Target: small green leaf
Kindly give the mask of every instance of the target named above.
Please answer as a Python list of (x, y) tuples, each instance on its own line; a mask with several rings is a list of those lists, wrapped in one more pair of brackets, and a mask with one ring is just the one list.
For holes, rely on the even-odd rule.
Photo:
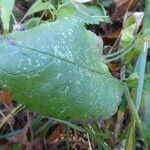
[(40, 21), (40, 23), (44, 23), (45, 22), (38, 17), (34, 17), (36, 18), (32, 18), (26, 21), (23, 25), (25, 28), (25, 29), (29, 29), (35, 27)]
[(3, 25), (4, 30), (9, 31), (10, 22), (10, 18), (13, 8), (15, 1), (16, 0), (0, 0), (0, 11), (1, 11), (0, 15)]
[[(129, 17), (125, 22), (125, 26), (124, 24), (125, 28), (122, 30), (121, 43), (123, 44), (120, 44), (124, 47), (126, 47), (126, 45), (127, 45), (132, 41), (134, 41), (135, 37), (134, 33), (136, 29), (136, 24), (132, 22), (134, 22), (134, 21), (132, 17)], [(141, 46), (140, 44), (135, 44), (135, 46), (132, 51), (131, 51), (125, 55), (123, 59), (123, 63), (128, 65), (129, 64), (137, 57), (140, 52)], [(133, 43), (134, 45), (134, 42)]]
[(133, 88), (137, 88), (139, 76), (138, 75), (136, 72), (134, 72), (126, 79), (124, 79), (124, 83), (125, 81), (128, 85), (128, 87)]
[(61, 15), (61, 18), (64, 14), (65, 18), (67, 15), (68, 17), (73, 15), (73, 14), (79, 17), (80, 17), (80, 19), (84, 22), (88, 24), (99, 24), (99, 22), (110, 22), (110, 20), (108, 16), (106, 16), (106, 12), (102, 5), (99, 4), (99, 5), (95, 3), (83, 3), (85, 4), (72, 2), (68, 2), (60, 6), (61, 13), (63, 12), (63, 14), (60, 14), (58, 11), (60, 17)]
[(52, 4), (48, 1), (46, 2), (41, 1), (43, 0), (39, 0), (34, 4), (33, 4), (31, 8), (28, 10), (27, 15), (30, 15), (36, 13), (40, 11), (42, 11), (46, 9), (48, 9), (55, 10), (55, 9)]
[(81, 17), (81, 20), (82, 18), (84, 22), (88, 24), (98, 24), (100, 22), (110, 22), (110, 21), (108, 17), (107, 15), (106, 17), (106, 14), (105, 10), (102, 5), (98, 5), (93, 3), (87, 3), (85, 4), (75, 4), (75, 7), (77, 15)]

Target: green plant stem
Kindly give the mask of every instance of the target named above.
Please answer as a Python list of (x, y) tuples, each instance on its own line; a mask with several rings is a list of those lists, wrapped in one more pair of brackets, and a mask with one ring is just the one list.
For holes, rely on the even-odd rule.
[(66, 131), (67, 131), (66, 135), (67, 134), (66, 144), (67, 146), (67, 150), (70, 150), (69, 138), (69, 134), (70, 128), (68, 125)]
[(128, 150), (133, 150), (134, 149), (135, 141), (135, 123), (136, 123), (135, 119), (132, 119), (128, 130), (128, 135), (126, 141), (125, 149)]
[(123, 49), (116, 51), (118, 52), (111, 53), (113, 54), (104, 55), (105, 58), (115, 57), (118, 56), (118, 55), (123, 53), (124, 52), (128, 51), (130, 47), (131, 49), (131, 47), (134, 48), (133, 41), (134, 43), (134, 40), (132, 41), (128, 44), (127, 45), (126, 47), (122, 48)]
[(139, 117), (135, 107), (132, 99), (127, 85), (128, 84), (124, 83), (125, 96), (126, 96), (128, 104), (131, 110), (131, 112), (137, 124), (137, 128), (138, 127), (140, 132), (144, 139), (146, 150), (148, 146), (145, 134), (144, 133), (144, 132), (141, 121)]
[[(141, 36), (142, 31), (147, 30), (148, 26), (149, 28), (150, 23), (148, 22), (138, 34), (135, 38), (136, 39), (134, 39), (130, 42), (128, 43), (126, 47), (125, 47), (120, 50), (118, 50), (118, 51), (111, 54), (105, 55), (104, 56), (105, 59), (110, 59), (108, 58), (114, 59), (118, 56), (122, 57), (122, 54), (124, 57), (123, 53), (125, 53), (125, 54), (133, 49), (137, 43), (136, 44), (136, 40), (140, 37), (138, 36)], [(148, 31), (142, 35), (141, 40), (145, 38), (145, 36), (148, 36), (149, 35), (149, 31)]]
[[(143, 88), (144, 80), (145, 72), (147, 57), (149, 45), (147, 41), (145, 41), (142, 47), (141, 52), (141, 53), (138, 60), (139, 62), (139, 72), (138, 70), (139, 78), (137, 91), (136, 100), (136, 109), (138, 112), (141, 101)], [(145, 7), (144, 20), (143, 25), (144, 30), (143, 31), (143, 35), (147, 35), (147, 36), (144, 37), (148, 37), (148, 35), (145, 33), (148, 33), (150, 30), (149, 25), (148, 28), (144, 28), (148, 24), (150, 16), (149, 17), (150, 13), (150, 2), (149, 0), (145, 0)]]
[(121, 54), (113, 58), (103, 61), (105, 63), (109, 63), (113, 61), (117, 60), (125, 55), (129, 52), (134, 48), (134, 46), (130, 46), (130, 48), (129, 49), (125, 51)]
[(43, 133), (48, 131), (48, 129), (56, 122), (50, 119), (46, 122), (46, 123), (33, 134), (33, 138), (37, 137), (41, 134), (43, 134)]

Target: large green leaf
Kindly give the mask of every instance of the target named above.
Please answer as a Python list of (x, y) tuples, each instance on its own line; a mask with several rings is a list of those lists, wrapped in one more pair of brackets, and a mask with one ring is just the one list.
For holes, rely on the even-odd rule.
[(80, 19), (76, 16), (72, 16), (71, 18), (67, 18), (59, 19), (52, 23), (46, 23), (25, 31), (20, 31), (14, 32), (1, 39), (0, 52), (0, 80), (2, 88), (7, 88), (12, 92), (14, 99), (26, 105), (31, 111), (38, 112), (43, 115), (50, 116), (60, 119), (68, 119), (76, 121), (84, 121), (90, 119), (95, 119), (100, 118), (104, 119), (109, 117), (115, 113), (120, 102), (121, 101), (122, 87), (119, 81), (111, 76), (106, 65), (101, 62), (103, 45), (101, 39), (91, 32), (85, 29), (84, 25)]

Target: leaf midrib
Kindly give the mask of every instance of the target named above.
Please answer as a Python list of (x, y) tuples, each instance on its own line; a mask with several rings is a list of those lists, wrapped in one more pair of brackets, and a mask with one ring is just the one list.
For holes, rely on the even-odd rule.
[[(102, 75), (101, 73), (90, 68), (85, 67), (75, 63), (75, 62), (70, 61), (55, 55), (45, 52), (43, 52), (39, 50), (29, 47), (27, 47), (19, 45), (16, 44), (15, 46), (22, 48), (24, 48), (32, 51), (46, 55), (57, 59), (70, 64), (76, 66), (81, 69), (83, 70), (87, 70), (86, 71), (91, 73), (92, 74), (100, 76)], [(29, 73), (22, 73), (14, 75), (14, 74), (9, 73), (9, 74), (14, 76), (23, 75), (28, 75)], [(104, 74), (108, 74), (108, 72), (107, 72), (103, 74), (104, 76)], [(37, 71), (41, 70), (41, 67), (39, 70), (35, 70)], [(5, 72), (7, 73), (6, 70)], [(33, 72), (30, 72), (30, 74), (31, 73)], [(34, 72), (36, 71), (32, 71)]]

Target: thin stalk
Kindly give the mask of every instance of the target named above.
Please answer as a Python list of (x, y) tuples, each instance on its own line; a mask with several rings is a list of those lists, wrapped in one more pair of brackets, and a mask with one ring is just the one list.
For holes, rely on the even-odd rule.
[(126, 51), (127, 50), (129, 49), (127, 48), (134, 47), (134, 45), (132, 43), (135, 41), (132, 41), (128, 44), (126, 44), (128, 45), (120, 50), (118, 50), (118, 51), (108, 55), (103, 56), (106, 58), (112, 57), (120, 54), (121, 53)]
[(105, 60), (102, 62), (107, 63), (117, 60), (125, 55), (134, 48), (134, 46), (130, 46), (130, 48), (126, 51), (119, 55), (111, 59)]
[(122, 57), (127, 53), (133, 49), (136, 43), (137, 45), (138, 43), (137, 44), (136, 41), (141, 34), (144, 30), (146, 30), (148, 31), (144, 33), (143, 32), (142, 39), (143, 39), (147, 36), (149, 35), (150, 30), (148, 30), (146, 29), (149, 27), (150, 23), (147, 23), (143, 28), (138, 34), (135, 39), (128, 43), (126, 47), (122, 48), (123, 49), (116, 51), (118, 52), (111, 53), (113, 54), (104, 55), (104, 59), (108, 59), (110, 60), (105, 60), (104, 63), (108, 63), (112, 61), (116, 60)]
[(87, 134), (87, 138), (89, 146), (89, 150), (92, 150), (92, 146), (91, 145), (89, 134), (87, 132), (86, 136)]
[(50, 119), (58, 122), (64, 124), (69, 127), (74, 129), (80, 132), (85, 132), (85, 129), (74, 124), (70, 122), (58, 119), (53, 119), (55, 118), (47, 117)]
[(128, 150), (133, 150), (134, 149), (135, 141), (135, 126), (136, 122), (134, 118), (133, 121), (132, 119), (128, 130), (128, 135), (126, 140), (125, 149)]
[(46, 122), (46, 123), (33, 134), (33, 138), (34, 138), (41, 134), (42, 132), (42, 134), (47, 131), (48, 131), (48, 129), (54, 124), (52, 123), (56, 123), (50, 119)]
[(68, 150), (70, 150), (69, 138), (69, 134), (70, 128), (68, 125), (66, 130), (67, 134), (66, 132), (67, 136), (66, 141), (67, 149)]
[(0, 135), (0, 140), (10, 138), (18, 135), (21, 134), (22, 129), (18, 129), (18, 130), (12, 132), (8, 132), (8, 133), (4, 135)]
[(13, 109), (12, 110), (2, 121), (0, 124), (0, 129), (1, 129), (3, 125), (7, 122), (8, 122), (9, 119), (21, 108), (22, 108), (22, 104), (19, 104), (18, 106)]
[(137, 124), (137, 126), (140, 132), (144, 139), (146, 150), (148, 146), (145, 134), (144, 133), (144, 132), (141, 121), (139, 117), (135, 107), (132, 99), (128, 88), (127, 83), (124, 83), (125, 96), (126, 96), (128, 104), (130, 108), (132, 114)]

